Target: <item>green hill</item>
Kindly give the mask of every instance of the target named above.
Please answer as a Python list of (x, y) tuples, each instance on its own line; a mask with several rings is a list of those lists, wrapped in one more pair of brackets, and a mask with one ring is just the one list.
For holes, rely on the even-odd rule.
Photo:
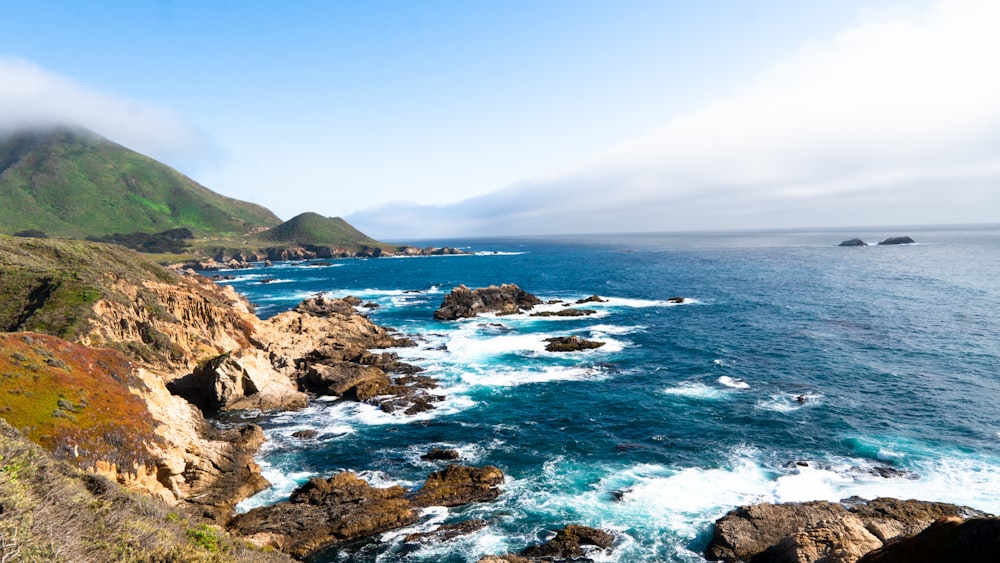
[(369, 237), (339, 217), (328, 218), (316, 213), (307, 212), (301, 214), (282, 224), (269, 230), (258, 234), (254, 238), (263, 242), (280, 243), (295, 243), (303, 245), (343, 247), (352, 251), (364, 247), (374, 248), (388, 246)]
[(241, 236), (256, 227), (274, 227), (281, 220), (262, 206), (226, 197), (211, 191), (165, 165), (80, 128), (58, 127), (18, 132), (0, 138), (0, 234), (12, 234), (28, 230), (42, 231), (50, 236), (73, 238), (98, 237), (115, 233), (154, 233), (185, 226), (200, 236)]

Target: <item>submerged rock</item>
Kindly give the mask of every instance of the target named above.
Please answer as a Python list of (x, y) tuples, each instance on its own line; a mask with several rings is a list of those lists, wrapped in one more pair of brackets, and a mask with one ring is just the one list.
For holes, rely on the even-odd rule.
[(583, 309), (568, 308), (555, 311), (544, 311), (533, 313), (529, 316), (536, 317), (550, 317), (554, 316), (559, 317), (571, 317), (586, 316), (596, 314), (597, 311), (589, 309)]
[(450, 461), (459, 459), (460, 455), (458, 451), (453, 449), (434, 448), (420, 457), (421, 459), (427, 461)]
[(434, 313), (434, 318), (440, 320), (454, 320), (462, 318), (472, 318), (482, 313), (494, 312), (500, 315), (507, 315), (529, 310), (542, 303), (537, 297), (526, 292), (514, 284), (505, 284), (499, 287), (494, 285), (489, 287), (472, 290), (462, 284), (455, 288), (445, 297), (441, 305)]

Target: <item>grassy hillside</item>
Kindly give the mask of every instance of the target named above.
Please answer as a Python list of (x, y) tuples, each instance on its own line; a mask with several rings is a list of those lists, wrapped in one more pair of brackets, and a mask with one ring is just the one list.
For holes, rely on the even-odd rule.
[(113, 245), (75, 241), (40, 239), (25, 239), (0, 235), (0, 332), (30, 330), (72, 339), (93, 314), (92, 306), (103, 297), (113, 297), (108, 294), (111, 280), (117, 278), (132, 279), (137, 285), (144, 279), (174, 280), (175, 274), (127, 249)]
[(40, 230), (51, 236), (78, 238), (107, 235), (112, 233), (159, 232), (186, 226), (197, 235), (242, 235), (253, 227), (273, 227), (281, 221), (265, 207), (216, 194), (169, 167), (83, 129), (51, 128), (16, 133), (0, 139), (0, 234), (11, 234), (26, 230)]
[(321, 246), (337, 246), (352, 250), (356, 250), (363, 247), (371, 248), (389, 246), (369, 237), (339, 217), (330, 218), (322, 216), (316, 213), (308, 212), (303, 213), (284, 223), (265, 232), (258, 234), (254, 238), (262, 243), (294, 243)]

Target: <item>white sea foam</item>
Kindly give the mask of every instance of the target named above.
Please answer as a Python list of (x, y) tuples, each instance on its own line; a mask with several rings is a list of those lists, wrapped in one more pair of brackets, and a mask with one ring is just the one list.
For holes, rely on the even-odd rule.
[(258, 463), (261, 467), (261, 474), (272, 484), (270, 488), (244, 500), (237, 504), (236, 511), (242, 513), (257, 507), (270, 505), (288, 499), (293, 491), (312, 477), (317, 476), (313, 473), (301, 471), (289, 471), (289, 468), (273, 465), (264, 459), (258, 459)]
[(486, 371), (468, 372), (461, 374), (461, 380), (470, 386), (477, 387), (511, 387), (529, 384), (557, 381), (576, 381), (600, 379), (606, 377), (606, 373), (600, 368), (587, 366), (549, 366), (538, 369), (512, 369), (508, 368)]
[(599, 335), (626, 335), (645, 330), (647, 327), (640, 325), (629, 326), (625, 325), (619, 326), (620, 325), (600, 324), (589, 327), (588, 329), (595, 337)]
[(720, 376), (717, 380), (719, 384), (732, 388), (737, 389), (749, 389), (750, 385), (744, 381), (738, 378), (734, 378), (729, 376)]
[(731, 398), (729, 390), (712, 387), (701, 383), (691, 382), (686, 382), (664, 389), (663, 393), (669, 395), (702, 400), (722, 400)]
[(823, 399), (823, 395), (816, 393), (779, 393), (773, 394), (768, 398), (758, 401), (755, 408), (777, 412), (791, 412), (814, 405)]

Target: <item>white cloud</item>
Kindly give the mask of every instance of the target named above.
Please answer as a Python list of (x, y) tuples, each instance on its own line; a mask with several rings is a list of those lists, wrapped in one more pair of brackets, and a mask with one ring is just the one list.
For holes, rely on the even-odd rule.
[(191, 167), (215, 158), (215, 149), (208, 137), (174, 113), (154, 105), (115, 97), (88, 88), (71, 79), (48, 71), (31, 62), (16, 58), (0, 56), (0, 134), (24, 127), (55, 125), (73, 125), (85, 127), (134, 150), (178, 167)]
[[(393, 209), (406, 223), (378, 210), (353, 215), (350, 219), (375, 236), (426, 236), (563, 232), (618, 231), (995, 221), (1000, 204), (1000, 75), (996, 70), (996, 56), (1000, 51), (1000, 3), (990, 0), (945, 0), (927, 13), (855, 26), (826, 41), (807, 44), (731, 97), (711, 103), (699, 111), (674, 118), (646, 136), (556, 178), (534, 181), (450, 206)], [(449, 228), (448, 220), (464, 229)]]

